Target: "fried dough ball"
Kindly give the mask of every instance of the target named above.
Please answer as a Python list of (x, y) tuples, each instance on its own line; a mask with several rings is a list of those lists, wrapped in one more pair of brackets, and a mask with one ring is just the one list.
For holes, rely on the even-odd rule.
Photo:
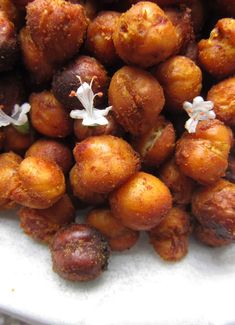
[(182, 56), (174, 56), (158, 66), (154, 74), (162, 86), (164, 91), (166, 102), (167, 108), (172, 111), (179, 112), (183, 111), (183, 105), (184, 101), (191, 101), (200, 94), (202, 87), (202, 73), (200, 69), (193, 61), (186, 57)]
[(235, 184), (221, 178), (218, 182), (205, 188), (201, 188), (194, 194), (192, 202), (192, 211), (194, 216), (195, 216), (202, 226), (211, 228), (215, 230), (218, 236), (225, 238), (223, 239), (234, 240), (235, 238)]
[(12, 152), (8, 152), (10, 153), (6, 153), (0, 154), (0, 209), (12, 209), (16, 207), (16, 203), (12, 200), (11, 195), (12, 191), (17, 188), (18, 184), (17, 179), (17, 171), (22, 160), (22, 158), (16, 154)]
[(110, 66), (114, 65), (120, 60), (116, 52), (113, 41), (112, 36), (119, 17), (120, 17), (120, 13), (113, 11), (103, 11), (98, 14), (98, 16), (89, 24), (87, 32), (86, 46), (87, 50), (105, 65)]
[(195, 37), (192, 24), (191, 15), (191, 10), (188, 8), (184, 7), (180, 8), (174, 7), (169, 7), (164, 10), (165, 13), (175, 27), (178, 38), (179, 46), (179, 50), (182, 52), (190, 41), (195, 38)]
[(150, 238), (150, 242), (153, 246), (154, 250), (158, 253), (163, 260), (170, 261), (177, 261), (183, 258), (187, 254), (188, 250), (188, 242), (190, 231), (190, 219), (188, 214), (182, 209), (177, 207), (173, 207), (168, 213), (158, 226), (152, 229), (149, 234)]
[(53, 266), (53, 270), (65, 279), (72, 281), (85, 281), (92, 280), (101, 275), (101, 273), (107, 269), (108, 261), (110, 253), (110, 250), (107, 242), (103, 235), (94, 228), (87, 225), (77, 224), (73, 224), (58, 231), (52, 240), (51, 251)]
[(163, 163), (172, 153), (174, 149), (175, 145), (175, 133), (174, 129), (173, 124), (166, 120), (163, 116), (159, 116), (159, 117), (154, 127), (138, 138), (134, 142), (134, 148), (141, 156), (145, 165), (150, 166), (156, 167)]
[(176, 162), (183, 173), (200, 183), (206, 185), (214, 183), (222, 176), (224, 175), (228, 165), (228, 157), (232, 142), (232, 134), (231, 130), (218, 120), (209, 120), (205, 121), (200, 121), (198, 125), (195, 133), (187, 133), (186, 131), (176, 144)]
[(27, 15), (26, 17), (27, 23), (32, 39), (35, 43), (45, 54), (47, 59), (52, 63), (62, 63), (71, 58), (78, 52), (83, 42), (88, 23), (83, 6), (62, 0), (36, 0), (28, 4), (27, 9)]
[(114, 217), (109, 209), (103, 209), (94, 209), (88, 213), (86, 219), (86, 223), (91, 226), (99, 230), (103, 234), (105, 235), (108, 241), (111, 250), (116, 251), (123, 251), (130, 248), (135, 245), (139, 237), (139, 232), (129, 229), (121, 224), (120, 220)]
[(30, 34), (29, 30), (27, 27), (23, 27), (25, 28), (22, 28), (19, 34), (19, 38), (22, 56), (26, 69), (29, 71), (32, 77), (33, 81), (34, 81), (38, 84), (40, 84), (49, 81), (52, 77), (53, 76), (54, 70), (53, 66), (49, 63), (45, 57), (44, 53), (39, 49), (33, 41)]
[(15, 64), (18, 57), (19, 52), (18, 49), (18, 45), (15, 28), (13, 23), (9, 20), (4, 12), (0, 10), (0, 71), (6, 71), (11, 69)]
[(75, 217), (75, 210), (71, 201), (69, 197), (65, 194), (62, 198), (49, 208), (40, 210), (31, 208), (24, 207), (20, 209), (18, 213), (20, 221), (20, 225), (24, 232), (31, 237), (36, 240), (49, 244), (57, 231), (62, 227), (73, 222)]
[(2, 106), (1, 108), (6, 114), (11, 115), (13, 109), (15, 104), (19, 104), (23, 102), (24, 96), (24, 88), (23, 81), (21, 77), (18, 73), (2, 73), (0, 79), (0, 103)]
[(139, 170), (140, 166), (140, 160), (137, 154), (127, 142), (120, 138), (109, 135), (103, 135), (99, 136), (90, 137), (77, 144), (74, 149), (74, 155), (77, 165), (78, 178), (84, 186), (98, 193), (108, 193), (121, 185), (129, 178)]
[(89, 127), (90, 126), (85, 126), (82, 124), (82, 120), (75, 120), (74, 125), (74, 134), (78, 140), (82, 141), (83, 140), (91, 136), (106, 135), (118, 135), (122, 133), (122, 130), (114, 118), (111, 112), (106, 116), (106, 117), (108, 121), (108, 125), (101, 125)]
[(218, 247), (230, 244), (231, 242), (232, 244), (232, 240), (231, 240), (224, 238), (218, 234), (217, 235), (216, 229), (205, 227), (203, 226), (199, 223), (197, 223), (194, 227), (194, 234), (197, 239), (197, 240), (206, 245), (214, 247)]
[(144, 67), (149, 67), (163, 61), (175, 53), (179, 47), (179, 42), (175, 28), (172, 23), (161, 9), (156, 4), (142, 1), (133, 6), (119, 18), (113, 36), (114, 44), (118, 55), (128, 64), (132, 64)]
[(173, 197), (173, 202), (178, 205), (186, 205), (190, 203), (191, 201), (193, 192), (195, 185), (193, 180), (183, 174), (180, 170), (176, 163), (174, 158), (172, 158), (172, 159), (162, 165), (159, 171), (159, 176), (160, 178), (166, 185), (170, 190)]
[(157, 80), (148, 72), (134, 67), (124, 66), (113, 75), (109, 89), (109, 101), (113, 108), (112, 110), (117, 121), (124, 129), (126, 131), (136, 136), (141, 135), (154, 126), (165, 103), (163, 91)]
[(18, 131), (15, 127), (11, 126), (6, 126), (8, 127), (4, 127), (4, 133), (5, 137), (4, 142), (4, 147), (5, 151), (12, 151), (19, 154), (24, 154), (26, 150), (30, 147), (34, 140), (33, 134), (31, 132), (27, 133), (23, 133)]
[(213, 102), (214, 104), (214, 110), (218, 119), (222, 121), (226, 124), (231, 126), (235, 126), (235, 77), (232, 77), (222, 81), (211, 88), (208, 94), (207, 99)]
[(31, 106), (30, 115), (32, 124), (35, 129), (42, 134), (49, 137), (62, 138), (67, 136), (72, 133), (73, 127), (73, 123), (68, 111), (64, 109), (51, 92), (47, 91), (44, 91), (40, 93), (33, 93), (30, 97), (29, 102)]
[(54, 75), (53, 80), (52, 86), (52, 90), (56, 98), (63, 104), (65, 108), (70, 109), (83, 109), (83, 107), (79, 100), (75, 97), (71, 96), (70, 97), (71, 91), (76, 91), (81, 85), (80, 81), (78, 77), (81, 77), (82, 82), (87, 82), (89, 85), (93, 79), (92, 87), (93, 93), (101, 93), (104, 95), (100, 97), (97, 96), (94, 103), (96, 105), (102, 104), (105, 98), (107, 92), (108, 80), (107, 72), (103, 65), (98, 61), (96, 59), (89, 56), (80, 56), (70, 64)]
[(71, 170), (70, 173), (70, 183), (72, 188), (73, 194), (75, 197), (79, 198), (79, 200), (89, 205), (93, 205), (96, 206), (104, 203), (107, 199), (107, 195), (102, 193), (98, 193), (94, 191), (96, 189), (94, 188), (86, 187), (81, 181), (78, 168), (76, 164), (75, 164)]
[(32, 145), (28, 150), (25, 155), (25, 157), (41, 157), (41, 158), (50, 160), (56, 163), (62, 170), (64, 174), (68, 173), (72, 166), (73, 162), (72, 154), (69, 148), (65, 145), (57, 141), (48, 139), (40, 139), (35, 142)]
[(212, 75), (217, 78), (224, 78), (231, 75), (235, 73), (235, 19), (225, 18), (218, 21), (215, 27), (212, 31), (210, 35), (209, 39), (204, 39), (200, 41), (198, 45), (199, 49), (199, 59), (200, 63), (204, 69)]
[(54, 204), (61, 198), (65, 191), (65, 181), (64, 176), (61, 170), (57, 164), (51, 161), (47, 160), (37, 157), (27, 157), (22, 161), (20, 165), (16, 176), (18, 185), (11, 193), (11, 199), (20, 204), (26, 207), (38, 209), (45, 209), (50, 207)]
[(110, 205), (112, 214), (124, 224), (127, 227), (134, 230), (149, 230), (157, 225), (161, 222), (172, 206), (172, 198), (169, 190), (159, 179), (152, 175), (143, 172), (139, 172), (132, 176), (129, 180), (110, 195)]

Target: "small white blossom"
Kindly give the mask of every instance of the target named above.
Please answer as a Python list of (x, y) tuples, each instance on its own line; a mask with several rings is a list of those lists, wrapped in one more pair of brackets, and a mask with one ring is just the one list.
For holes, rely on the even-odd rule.
[(92, 78), (92, 80), (89, 85), (87, 82), (82, 82), (81, 78), (78, 75), (78, 78), (81, 84), (77, 91), (71, 93), (71, 96), (76, 96), (81, 103), (85, 109), (81, 110), (77, 109), (78, 110), (72, 110), (70, 113), (70, 117), (74, 119), (83, 119), (82, 123), (84, 126), (88, 126), (107, 125), (109, 121), (104, 117), (107, 116), (109, 112), (112, 108), (112, 106), (110, 106), (106, 108), (101, 110), (94, 107), (94, 100), (96, 96), (99, 96), (103, 94), (99, 93), (95, 94), (92, 90), (92, 86), (94, 78)]
[(25, 103), (21, 106), (17, 104), (15, 105), (14, 106), (13, 111), (10, 117), (1, 109), (0, 110), (0, 127), (9, 125), (11, 124), (15, 126), (20, 126), (24, 125), (28, 122), (28, 118), (27, 114), (30, 110), (31, 106), (29, 105), (31, 104)]
[(194, 133), (196, 132), (196, 128), (199, 122), (199, 121), (206, 120), (215, 119), (216, 115), (214, 111), (213, 112), (214, 105), (212, 101), (204, 101), (203, 97), (198, 96), (193, 99), (193, 103), (187, 102), (187, 101), (183, 103), (183, 107), (186, 111), (188, 114), (190, 118), (185, 124), (185, 128), (187, 129), (189, 133)]

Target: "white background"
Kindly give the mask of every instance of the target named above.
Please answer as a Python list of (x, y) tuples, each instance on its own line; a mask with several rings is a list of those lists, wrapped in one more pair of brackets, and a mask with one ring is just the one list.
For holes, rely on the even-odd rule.
[(163, 262), (154, 252), (144, 234), (136, 246), (129, 251), (121, 254), (114, 253), (110, 259), (109, 269), (97, 280), (87, 283), (72, 283), (64, 281), (51, 271), (50, 253), (47, 247), (33, 241), (24, 235), (19, 228), (17, 218), (11, 214), (2, 212), (0, 219), (0, 310), (10, 313), (34, 324), (65, 325), (185, 325), (235, 325), (235, 246), (214, 249), (205, 247), (193, 241), (191, 242), (188, 256), (182, 261), (174, 264)]

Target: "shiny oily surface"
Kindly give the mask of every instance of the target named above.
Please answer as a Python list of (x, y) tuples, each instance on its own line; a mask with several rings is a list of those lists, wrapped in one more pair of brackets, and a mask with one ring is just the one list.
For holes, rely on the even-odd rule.
[[(190, 240), (190, 252), (182, 262), (173, 265), (160, 260), (149, 245), (147, 236), (143, 235), (135, 247), (129, 251), (120, 254), (115, 252), (110, 260), (109, 269), (98, 279), (89, 283), (70, 283), (59, 278), (55, 273), (51, 272), (50, 254), (46, 247), (30, 240), (19, 230), (18, 221), (14, 212), (10, 213), (1, 213), (0, 224), (0, 256), (2, 261), (0, 283), (0, 310), (11, 313), (31, 323), (39, 325), (78, 324), (91, 325), (95, 323), (99, 325), (142, 324), (154, 325), (158, 322), (165, 325), (189, 325), (197, 324), (206, 325), (211, 324), (216, 325), (233, 324), (234, 318), (234, 307), (233, 292), (228, 289), (235, 286), (235, 247), (231, 245), (227, 247), (211, 249)], [(123, 312), (117, 313), (117, 305)], [(159, 308), (156, 314), (156, 303)]]

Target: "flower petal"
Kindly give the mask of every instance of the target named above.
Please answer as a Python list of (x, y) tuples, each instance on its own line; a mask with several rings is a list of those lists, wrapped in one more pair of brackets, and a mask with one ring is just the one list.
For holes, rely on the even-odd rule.
[(190, 118), (185, 124), (185, 128), (187, 129), (189, 133), (195, 133), (196, 131), (196, 129), (198, 122), (199, 121), (192, 118)]
[(86, 110), (72, 110), (70, 113), (70, 117), (74, 119), (82, 119), (86, 117), (87, 115), (87, 114)]
[(0, 109), (0, 127), (10, 125), (12, 122), (12, 118), (10, 117), (4, 112)]

